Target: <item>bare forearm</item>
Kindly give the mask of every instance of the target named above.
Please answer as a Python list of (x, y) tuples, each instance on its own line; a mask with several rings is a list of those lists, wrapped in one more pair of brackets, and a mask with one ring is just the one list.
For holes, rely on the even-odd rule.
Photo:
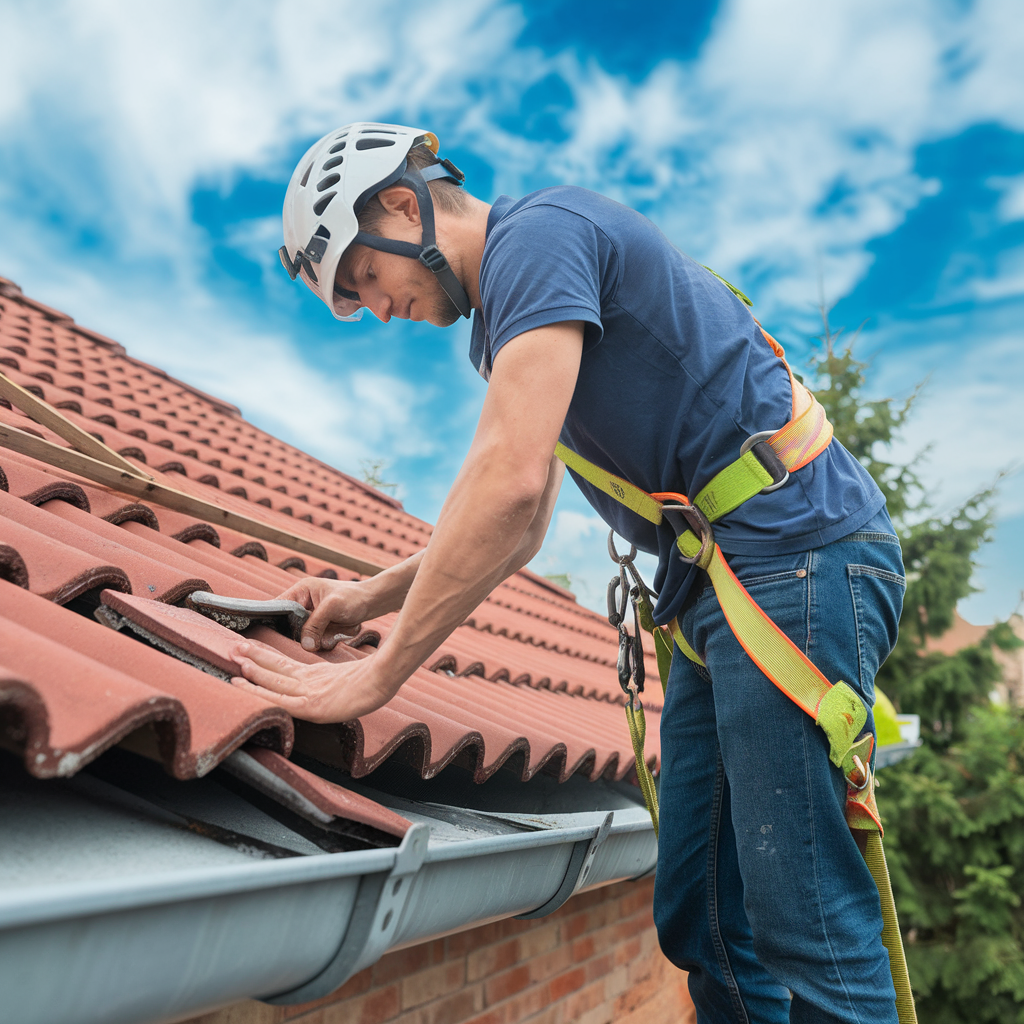
[(398, 622), (378, 654), (379, 668), (395, 686), (407, 679), (495, 587), (528, 560), (536, 544), (531, 532), (551, 487), (509, 491), (510, 473), (496, 460), (483, 455), (472, 464), (468, 463), (449, 497), (416, 578), (408, 594)]
[[(363, 617), (372, 618), (401, 609), (426, 554), (426, 548), (365, 581), (363, 585), (366, 596), (366, 610)], [(552, 475), (539, 507), (523, 537), (499, 573), (502, 580), (532, 560), (544, 536), (561, 480), (561, 471)]]
[(364, 618), (372, 618), (391, 612), (399, 610), (402, 606), (426, 553), (425, 547), (409, 557), (363, 582), (367, 605)]

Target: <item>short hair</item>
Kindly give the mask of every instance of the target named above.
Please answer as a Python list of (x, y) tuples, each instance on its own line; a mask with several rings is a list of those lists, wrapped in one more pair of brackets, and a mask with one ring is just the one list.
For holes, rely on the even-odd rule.
[[(435, 207), (448, 213), (459, 214), (466, 209), (466, 193), (462, 187), (447, 179), (433, 179), (427, 183)], [(357, 218), (360, 230), (371, 234), (379, 234), (379, 229), (386, 217), (386, 212), (378, 195), (374, 194), (366, 203)], [(436, 158), (426, 145), (419, 145), (410, 150), (406, 159), (409, 168), (422, 169), (436, 162)]]

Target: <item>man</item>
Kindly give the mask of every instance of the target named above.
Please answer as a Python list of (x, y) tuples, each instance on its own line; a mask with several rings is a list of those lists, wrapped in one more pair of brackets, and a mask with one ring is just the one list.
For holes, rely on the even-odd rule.
[[(757, 433), (775, 430), (792, 417), (793, 386), (786, 367), (746, 308), (725, 284), (674, 248), (648, 219), (582, 188), (554, 188), (489, 206), (461, 189), (458, 169), (437, 159), (437, 139), (428, 132), (394, 125), (353, 124), (325, 136), (301, 159), (287, 191), (282, 259), (342, 319), (358, 317), (365, 306), (385, 323), (394, 316), (446, 326), (475, 310), (470, 357), (490, 384), (475, 438), (425, 551), (361, 584), (307, 579), (284, 594), (312, 608), (302, 645), (314, 651), (328, 634), (353, 632), (363, 619), (402, 609), (378, 653), (353, 663), (305, 665), (242, 643), (237, 685), (274, 701), (298, 717), (323, 722), (346, 721), (382, 706), (499, 582), (530, 561), (540, 547), (562, 478), (557, 442), (646, 491), (696, 494)], [(662, 723), (661, 829), (654, 913), (663, 950), (686, 971), (700, 1022), (867, 1022), (897, 1021), (876, 888), (843, 816), (847, 785), (821, 729), (761, 673), (736, 640), (703, 573), (680, 560), (672, 528), (653, 525), (578, 476), (586, 497), (615, 531), (659, 558), (657, 622), (677, 621), (702, 665), (674, 651)], [(731, 567), (761, 607), (830, 680), (846, 680), (871, 707), (875, 671), (894, 643), (904, 584), (900, 550), (877, 487), (856, 460), (835, 441), (782, 485), (750, 499), (714, 524), (715, 537)]]

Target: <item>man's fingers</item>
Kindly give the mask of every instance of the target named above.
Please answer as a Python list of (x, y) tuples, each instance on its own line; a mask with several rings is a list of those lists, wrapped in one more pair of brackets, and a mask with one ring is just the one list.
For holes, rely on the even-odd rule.
[(233, 655), (238, 659), (248, 659), (262, 668), (272, 670), (287, 676), (293, 676), (302, 669), (302, 664), (270, 648), (257, 643), (242, 642), (234, 648)]
[(319, 609), (314, 610), (303, 625), (301, 635), (301, 646), (308, 651), (315, 651), (319, 649), (325, 628), (329, 623), (331, 617), (322, 603)]
[(297, 716), (302, 710), (306, 703), (303, 698), (277, 692), (273, 690), (253, 683), (243, 677), (235, 676), (230, 681), (235, 688), (248, 692), (280, 707), (292, 714)]
[(311, 609), (315, 606), (310, 589), (308, 585), (308, 580), (303, 579), (290, 587), (279, 595), (279, 599), (295, 601), (307, 609)]
[(309, 651), (324, 650), (332, 650), (339, 638), (355, 635), (359, 630), (359, 624), (339, 623), (332, 613), (344, 612), (344, 608), (339, 608), (336, 601), (323, 601), (307, 620), (302, 629), (301, 642), (304, 649)]
[(264, 667), (251, 660), (243, 658), (239, 660), (238, 669), (241, 676), (265, 689), (281, 694), (298, 697), (304, 695), (305, 688), (301, 681), (272, 669)]
[(299, 696), (304, 694), (305, 686), (299, 675), (305, 666), (271, 649), (254, 644), (243, 643), (236, 648), (234, 655), (238, 665), (240, 675), (260, 686), (280, 694)]

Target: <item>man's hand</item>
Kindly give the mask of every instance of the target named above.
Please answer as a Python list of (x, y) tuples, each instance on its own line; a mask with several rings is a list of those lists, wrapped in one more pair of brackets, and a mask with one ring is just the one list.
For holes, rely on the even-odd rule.
[(312, 664), (301, 663), (260, 644), (241, 642), (234, 651), (241, 675), (231, 679), (233, 685), (280, 706), (294, 717), (312, 722), (327, 723), (349, 721), (369, 713), (386, 704), (399, 687), (384, 685), (373, 670), (374, 655), (337, 665), (323, 661)]
[(400, 609), (424, 555), (422, 550), (365, 581), (341, 581), (315, 577), (304, 578), (281, 594), (279, 598), (295, 601), (312, 612), (301, 632), (301, 644), (306, 651), (330, 650), (343, 638), (354, 636), (360, 631), (363, 621)]
[(303, 579), (281, 594), (279, 598), (296, 602), (312, 612), (301, 629), (301, 646), (306, 650), (332, 649), (339, 640), (354, 636), (360, 631), (363, 619), (368, 617), (368, 597), (365, 583), (311, 577)]

